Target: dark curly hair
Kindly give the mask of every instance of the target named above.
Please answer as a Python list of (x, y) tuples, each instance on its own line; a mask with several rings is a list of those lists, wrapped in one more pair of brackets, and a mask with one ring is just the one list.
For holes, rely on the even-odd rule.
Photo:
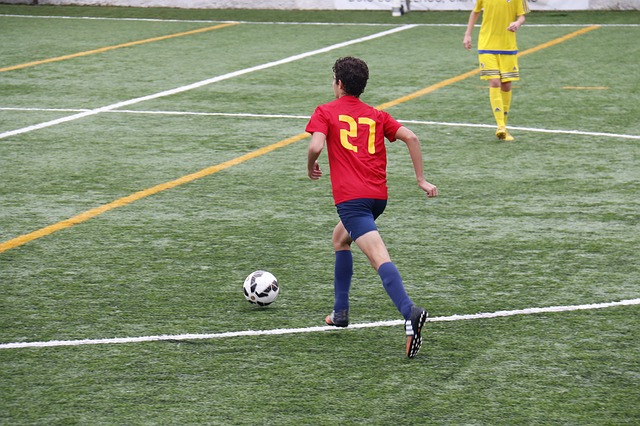
[(344, 57), (336, 60), (336, 61), (332, 68), (335, 75), (336, 81), (342, 81), (346, 94), (358, 97), (364, 92), (369, 76), (369, 72), (367, 64), (363, 60), (353, 57)]

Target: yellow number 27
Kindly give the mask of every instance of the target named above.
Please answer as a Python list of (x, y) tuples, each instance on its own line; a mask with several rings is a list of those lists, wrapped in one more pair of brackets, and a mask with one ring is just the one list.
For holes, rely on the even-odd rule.
[(354, 145), (349, 141), (349, 137), (353, 138), (357, 138), (358, 134), (358, 124), (366, 125), (369, 127), (368, 136), (368, 154), (375, 154), (375, 146), (376, 122), (370, 118), (364, 117), (359, 117), (357, 121), (352, 117), (347, 115), (339, 115), (339, 121), (347, 123), (349, 125), (349, 129), (340, 129), (340, 141), (342, 146), (346, 149), (354, 152), (358, 152), (358, 147)]

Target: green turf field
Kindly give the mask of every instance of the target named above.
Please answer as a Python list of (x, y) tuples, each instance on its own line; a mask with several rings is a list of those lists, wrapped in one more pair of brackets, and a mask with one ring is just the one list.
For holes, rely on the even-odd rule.
[[(388, 12), (308, 12), (9, 6), (0, 7), (0, 425), (615, 425), (640, 424), (640, 80), (638, 76), (640, 12), (532, 13), (518, 34), (522, 80), (515, 85), (510, 124), (515, 143), (496, 141), (486, 86), (475, 73), (476, 54), (461, 47), (468, 12), (423, 12), (392, 19)], [(331, 67), (337, 56), (359, 55), (369, 63), (371, 78), (362, 100), (374, 105), (392, 103), (387, 110), (421, 136), (428, 180), (439, 186), (441, 196), (427, 201), (416, 185), (405, 145), (389, 144), (390, 205), (377, 223), (412, 298), (431, 312), (423, 347), (416, 359), (406, 360), (400, 317), (362, 254), (356, 248), (350, 315), (354, 328), (329, 331), (321, 326), (333, 303), (331, 231), (337, 220), (328, 175), (314, 183), (306, 177), (306, 121), (317, 105), (332, 100)], [(277, 275), (282, 290), (274, 305), (261, 309), (246, 303), (241, 290), (245, 276), (259, 268)]]

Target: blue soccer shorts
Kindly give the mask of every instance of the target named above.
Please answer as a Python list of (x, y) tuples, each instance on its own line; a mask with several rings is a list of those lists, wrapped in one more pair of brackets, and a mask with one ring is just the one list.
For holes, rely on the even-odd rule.
[(357, 240), (361, 236), (369, 232), (377, 230), (375, 221), (384, 211), (387, 204), (387, 200), (374, 199), (370, 198), (362, 198), (344, 202), (336, 205), (337, 211), (341, 221), (348, 232), (353, 241)]

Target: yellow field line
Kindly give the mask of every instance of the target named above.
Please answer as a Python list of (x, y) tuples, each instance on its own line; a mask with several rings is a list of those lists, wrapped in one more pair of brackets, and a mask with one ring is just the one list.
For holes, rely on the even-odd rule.
[(473, 70), (457, 76), (440, 82), (422, 89), (413, 93), (404, 96), (397, 99), (380, 105), (375, 108), (380, 109), (380, 110), (389, 108), (414, 99), (449, 85), (456, 83), (479, 73), (480, 72), (477, 68)]
[(155, 186), (132, 194), (109, 203), (92, 209), (68, 219), (33, 232), (13, 239), (0, 244), (0, 253), (39, 238), (43, 237), (52, 233), (86, 221), (110, 210), (127, 205), (133, 202), (168, 189), (170, 189), (195, 180), (218, 172), (260, 156), (308, 137), (308, 133), (302, 133), (297, 135), (225, 162), (204, 169), (192, 174), (186, 175), (178, 179)]
[(610, 88), (607, 86), (563, 86), (562, 89), (571, 90), (607, 90)]
[[(160, 192), (218, 172), (260, 156), (308, 137), (309, 133), (302, 133), (225, 162), (182, 177), (127, 196), (77, 215), (71, 218), (7, 241), (0, 244), (0, 253), (19, 246), (31, 241), (86, 221), (103, 213), (116, 208), (124, 206), (146, 197)], [(378, 109), (385, 109), (408, 101), (446, 86), (460, 81), (477, 74), (480, 70), (473, 70), (455, 77), (451, 78), (390, 102), (377, 106)], [(599, 27), (595, 26), (580, 30), (525, 51), (519, 55), (525, 55), (559, 43)]]
[(584, 34), (602, 27), (598, 25), (591, 25), (593, 26), (586, 27), (566, 35), (555, 39), (548, 42), (543, 43), (535, 47), (522, 52), (517, 56), (522, 56), (533, 53), (538, 51), (558, 44), (566, 41), (577, 36)]
[(35, 61), (7, 67), (0, 68), (0, 72), (15, 70), (69, 59), (105, 52), (121, 48), (134, 46), (184, 36), (196, 34), (224, 28), (230, 26), (236, 25), (240, 24), (235, 22), (233, 23), (226, 23), (204, 28), (197, 29), (178, 33), (125, 43), (101, 48), (88, 51), (71, 54), (58, 57)]

